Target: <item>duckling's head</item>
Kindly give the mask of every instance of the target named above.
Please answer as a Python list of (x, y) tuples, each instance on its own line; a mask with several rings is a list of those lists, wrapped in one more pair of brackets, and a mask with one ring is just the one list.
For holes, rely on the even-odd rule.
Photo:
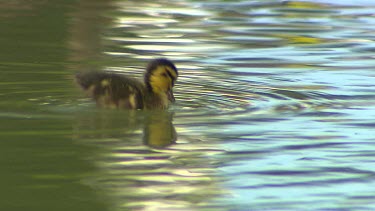
[(159, 95), (166, 95), (171, 103), (175, 101), (172, 90), (178, 75), (177, 69), (173, 63), (167, 59), (161, 58), (157, 59), (151, 61), (148, 65), (146, 69), (146, 73), (144, 79), (147, 89), (152, 92)]

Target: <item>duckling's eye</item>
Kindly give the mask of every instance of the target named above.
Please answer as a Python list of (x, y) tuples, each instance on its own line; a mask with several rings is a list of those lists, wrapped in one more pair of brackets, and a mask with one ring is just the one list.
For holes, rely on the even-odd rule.
[(161, 74), (163, 77), (167, 77), (167, 73), (163, 73)]

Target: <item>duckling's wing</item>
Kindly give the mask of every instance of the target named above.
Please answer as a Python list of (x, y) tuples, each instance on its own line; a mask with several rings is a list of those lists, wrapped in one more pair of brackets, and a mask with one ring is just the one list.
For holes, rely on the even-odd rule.
[(76, 75), (77, 82), (89, 95), (95, 99), (98, 105), (102, 107), (115, 108), (138, 109), (142, 109), (144, 106), (144, 101), (143, 84), (136, 80), (119, 74), (102, 72), (91, 72), (89, 73), (81, 73)]

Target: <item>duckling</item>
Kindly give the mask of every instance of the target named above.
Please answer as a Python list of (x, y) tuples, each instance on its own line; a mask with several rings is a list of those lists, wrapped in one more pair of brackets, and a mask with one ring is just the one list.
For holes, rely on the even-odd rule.
[(99, 107), (110, 108), (133, 109), (166, 109), (170, 103), (175, 101), (173, 93), (173, 88), (178, 76), (178, 71), (174, 64), (170, 60), (163, 58), (152, 60), (148, 65), (144, 77), (144, 83), (130, 77), (116, 73), (106, 72), (96, 72), (78, 73), (76, 76), (76, 81), (96, 102)]

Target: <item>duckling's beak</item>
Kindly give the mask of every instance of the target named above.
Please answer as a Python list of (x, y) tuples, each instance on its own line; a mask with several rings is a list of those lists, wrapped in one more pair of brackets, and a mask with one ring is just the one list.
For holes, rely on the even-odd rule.
[(175, 98), (173, 94), (173, 92), (174, 91), (170, 90), (168, 91), (167, 92), (168, 100), (171, 102), (175, 102)]

